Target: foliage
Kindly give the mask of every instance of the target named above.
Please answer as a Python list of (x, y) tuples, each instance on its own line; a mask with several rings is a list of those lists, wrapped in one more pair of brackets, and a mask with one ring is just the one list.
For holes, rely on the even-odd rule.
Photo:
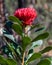
[[(47, 38), (49, 35), (49, 33), (48, 32), (44, 32), (38, 35), (36, 36), (38, 37), (36, 37), (32, 40), (30, 36), (29, 37), (28, 32), (35, 28), (38, 28), (35, 32), (38, 32), (45, 29), (43, 28), (45, 27), (41, 27), (39, 30), (38, 26), (36, 23), (34, 27), (31, 26), (30, 30), (29, 31), (28, 29), (26, 33), (25, 28), (28, 26), (24, 26), (23, 28), (22, 23), (18, 18), (17, 18), (14, 16), (9, 16), (9, 20), (12, 20), (10, 21), (12, 22), (7, 21), (9, 22), (6, 24), (4, 25), (8, 25), (8, 23), (9, 23), (13, 22), (11, 23), (14, 23), (8, 26), (9, 28), (11, 25), (11, 29), (13, 29), (16, 33), (17, 34), (18, 34), (20, 38), (17, 43), (16, 40), (14, 36), (12, 35), (14, 34), (9, 33), (9, 31), (3, 29), (3, 40), (5, 41), (6, 45), (7, 46), (3, 46), (1, 49), (4, 51), (2, 52), (8, 56), (9, 57), (5, 58), (1, 55), (0, 56), (0, 64), (5, 65), (19, 65), (17, 64), (24, 65), (28, 65), (30, 62), (35, 61), (37, 60), (38, 62), (37, 63), (37, 65), (50, 65), (51, 64), (51, 60), (47, 58), (43, 59), (42, 58), (42, 54), (47, 52), (51, 50), (52, 48), (52, 46), (47, 47), (42, 50), (38, 51), (40, 52), (36, 52), (33, 50), (37, 47), (42, 45), (43, 44), (43, 40)], [(38, 60), (39, 58), (41, 60), (38, 61)], [(27, 49), (28, 47), (28, 51)], [(9, 40), (11, 41), (8, 41)]]

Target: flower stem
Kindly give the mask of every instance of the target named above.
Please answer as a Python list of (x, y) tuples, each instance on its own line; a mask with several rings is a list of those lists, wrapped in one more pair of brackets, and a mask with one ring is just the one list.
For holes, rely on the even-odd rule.
[(25, 52), (24, 52), (22, 60), (22, 65), (24, 65), (24, 62)]

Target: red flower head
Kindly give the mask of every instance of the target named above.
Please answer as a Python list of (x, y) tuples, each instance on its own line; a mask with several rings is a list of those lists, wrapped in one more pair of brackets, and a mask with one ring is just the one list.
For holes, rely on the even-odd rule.
[(23, 8), (16, 10), (14, 14), (14, 16), (15, 16), (21, 20), (22, 20), (24, 25), (31, 25), (33, 21), (37, 16), (37, 13), (35, 9), (33, 8)]

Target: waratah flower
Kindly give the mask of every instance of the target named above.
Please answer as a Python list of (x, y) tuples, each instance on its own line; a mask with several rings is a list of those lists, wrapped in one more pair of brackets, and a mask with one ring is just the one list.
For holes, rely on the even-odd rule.
[(34, 19), (35, 20), (37, 16), (37, 13), (35, 9), (33, 8), (20, 8), (22, 9), (17, 9), (14, 14), (14, 16), (15, 16), (21, 20), (22, 20), (24, 25), (31, 25)]

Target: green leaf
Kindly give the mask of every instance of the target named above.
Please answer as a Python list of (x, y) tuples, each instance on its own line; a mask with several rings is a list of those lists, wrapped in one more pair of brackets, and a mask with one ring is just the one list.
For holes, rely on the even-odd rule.
[(7, 65), (6, 59), (2, 56), (0, 54), (0, 64), (5, 65)]
[(43, 27), (42, 27), (37, 29), (36, 28), (35, 32), (42, 31), (43, 31), (47, 28)]
[(4, 36), (13, 41), (14, 43), (15, 41), (15, 37), (14, 39), (13, 35), (9, 34), (4, 34)]
[(38, 46), (40, 46), (44, 43), (43, 42), (42, 40), (38, 40), (38, 41), (32, 43), (32, 44), (29, 50), (28, 54), (31, 54), (32, 53), (34, 48)]
[(42, 54), (47, 52), (51, 50), (52, 50), (52, 46), (49, 46), (40, 51), (41, 54), (42, 52)]
[(47, 38), (49, 35), (49, 33), (47, 32), (44, 33), (39, 35), (35, 38), (32, 40), (32, 42), (43, 39)]
[(30, 58), (33, 54), (34, 53), (33, 49), (38, 46), (40, 46), (44, 43), (43, 42), (42, 40), (38, 40), (38, 41), (32, 43), (32, 44), (28, 52), (28, 58)]
[(17, 34), (22, 35), (22, 27), (18, 24), (13, 24), (12, 27), (16, 33), (19, 33)]
[(0, 64), (5, 65), (17, 65), (17, 62), (14, 60), (10, 58), (6, 58), (0, 55)]
[(31, 29), (29, 31), (35, 28), (40, 26), (40, 24), (36, 24), (36, 25), (31, 26)]
[(11, 20), (13, 22), (15, 22), (19, 24), (23, 24), (21, 22), (17, 17), (13, 16), (10, 16), (8, 17), (10, 21)]
[(28, 36), (24, 36), (22, 39), (22, 47), (25, 51), (25, 49), (31, 42), (31, 40)]
[(36, 47), (37, 46), (41, 46), (43, 44), (43, 40), (37, 40), (39, 41), (32, 42), (32, 44), (30, 48), (31, 49)]
[(49, 65), (52, 65), (52, 57), (47, 58), (50, 60), (51, 64)]
[(39, 53), (33, 53), (29, 58), (29, 55), (26, 62), (28, 63), (37, 59), (41, 57), (41, 54)]
[(46, 59), (42, 60), (36, 65), (50, 65), (51, 64), (50, 60)]
[(8, 58), (6, 60), (8, 64), (9, 65), (17, 65), (17, 63), (14, 59)]
[(34, 52), (33, 49), (33, 48), (29, 50), (28, 55)]
[(21, 55), (21, 50), (22, 50), (20, 46), (18, 44), (18, 48), (17, 46), (16, 51), (19, 55), (20, 57)]
[(11, 28), (13, 23), (10, 21), (6, 21), (5, 26), (10, 29)]
[(15, 39), (13, 35), (11, 34), (9, 34), (11, 33), (6, 30), (3, 30), (3, 32), (4, 36), (13, 41), (14, 43), (15, 41)]

